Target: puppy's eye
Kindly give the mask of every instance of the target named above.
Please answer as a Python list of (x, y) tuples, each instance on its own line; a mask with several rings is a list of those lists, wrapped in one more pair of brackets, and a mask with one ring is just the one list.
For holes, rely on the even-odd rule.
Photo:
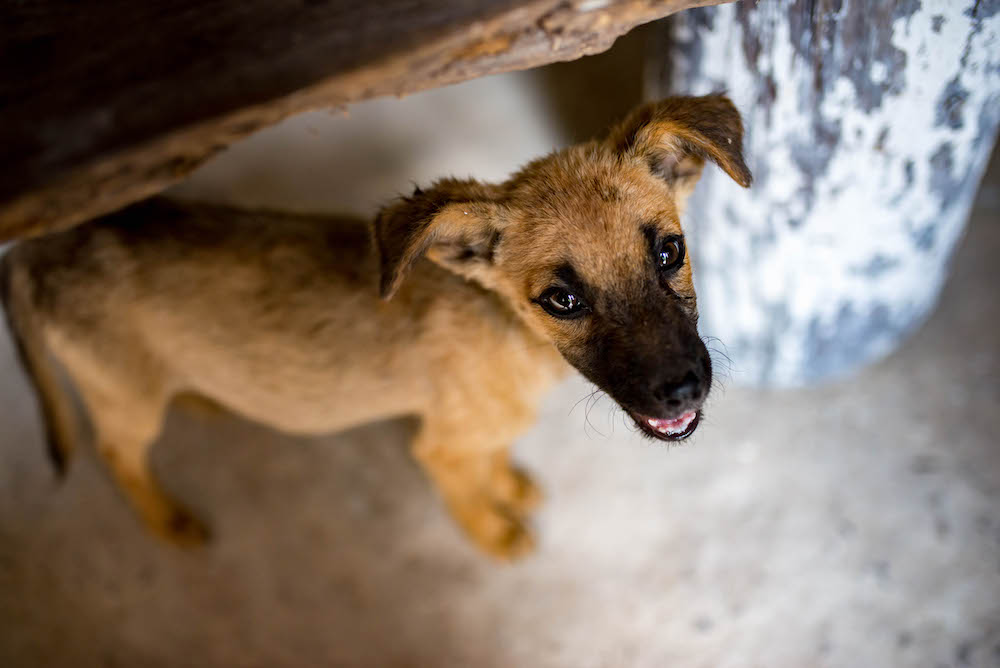
[(572, 293), (562, 288), (552, 287), (547, 290), (535, 301), (547, 312), (551, 315), (562, 318), (572, 318), (580, 316), (586, 311), (586, 307), (582, 300)]
[(658, 268), (662, 271), (668, 271), (676, 268), (683, 263), (685, 253), (683, 241), (679, 236), (665, 239), (657, 255), (658, 263)]

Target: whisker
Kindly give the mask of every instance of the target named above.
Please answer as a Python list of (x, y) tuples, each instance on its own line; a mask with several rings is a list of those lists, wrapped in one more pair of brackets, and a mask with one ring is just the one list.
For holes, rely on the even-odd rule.
[(606, 421), (608, 421), (610, 425), (611, 429), (610, 430), (612, 436), (615, 432), (615, 417), (617, 413), (616, 407), (613, 403), (608, 405), (608, 410), (606, 414)]
[(600, 389), (595, 387), (595, 389), (589, 393), (573, 404), (567, 415), (571, 415), (572, 413), (580, 403), (593, 397), (596, 393), (601, 391)]
[(739, 370), (731, 356), (725, 343), (717, 337), (711, 336), (701, 336), (702, 340), (710, 354), (713, 366), (712, 380), (710, 390), (724, 394), (727, 381), (732, 381)]
[(603, 438), (607, 436), (595, 427), (590, 420), (590, 412), (593, 407), (593, 402), (588, 402), (587, 407), (585, 411), (585, 430), (587, 425), (588, 425)]
[(714, 353), (716, 357), (716, 361), (720, 361), (724, 360), (726, 362), (727, 366), (732, 367), (733, 361), (731, 357), (727, 354), (715, 348), (708, 347), (709, 353)]
[(574, 408), (582, 402), (585, 402), (585, 418), (584, 427), (585, 433), (590, 439), (590, 435), (588, 432), (588, 428), (592, 429), (601, 436), (604, 437), (604, 434), (594, 426), (590, 419), (590, 413), (593, 407), (600, 399), (603, 392), (600, 388), (595, 386), (593, 390), (584, 397), (574, 404)]

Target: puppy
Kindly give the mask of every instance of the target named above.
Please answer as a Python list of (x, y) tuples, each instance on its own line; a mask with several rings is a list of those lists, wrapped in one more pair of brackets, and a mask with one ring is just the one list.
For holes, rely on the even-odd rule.
[(711, 360), (697, 332), (696, 300), (680, 216), (707, 159), (745, 188), (752, 180), (742, 156), (742, 123), (727, 97), (671, 98), (639, 108), (604, 137), (533, 161), (501, 185), (446, 178), (382, 209), (373, 226), (329, 217), (308, 217), (150, 199), (75, 229), (19, 244), (3, 258), (0, 285), (10, 326), (45, 415), (52, 459), (63, 470), (78, 432), (71, 400), (60, 384), (60, 366), (72, 381), (91, 418), (98, 451), (130, 503), (151, 530), (178, 544), (204, 541), (205, 527), (164, 493), (150, 472), (148, 456), (171, 398), (182, 391), (202, 394), (242, 415), (288, 432), (318, 435), (393, 416), (416, 415), (421, 423), (411, 450), (459, 524), (484, 551), (500, 558), (515, 558), (533, 545), (525, 519), (540, 495), (529, 477), (509, 463), (509, 445), (532, 424), (541, 394), (573, 366), (616, 401), (648, 437), (668, 441), (683, 439), (696, 429), (711, 381)]

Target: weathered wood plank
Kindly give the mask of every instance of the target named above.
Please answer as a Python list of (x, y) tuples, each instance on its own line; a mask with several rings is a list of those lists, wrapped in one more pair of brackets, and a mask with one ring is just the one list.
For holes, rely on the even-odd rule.
[(102, 0), (81, 5), (63, 0), (7, 2), (0, 16), (0, 137), (4, 158), (0, 165), (0, 240), (28, 236), (73, 225), (161, 190), (240, 137), (295, 112), (318, 107), (339, 107), (377, 95), (399, 95), (497, 72), (526, 68), (603, 51), (632, 27), (689, 7), (716, 4), (721, 0), (575, 0), (245, 0), (239, 3), (216, 0)]

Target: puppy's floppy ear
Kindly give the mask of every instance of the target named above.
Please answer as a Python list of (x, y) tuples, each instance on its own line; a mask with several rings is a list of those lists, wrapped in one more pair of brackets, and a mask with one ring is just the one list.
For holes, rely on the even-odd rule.
[(485, 269), (492, 265), (494, 250), (500, 238), (501, 207), (497, 203), (500, 189), (471, 180), (443, 179), (426, 191), (417, 188), (411, 197), (401, 198), (381, 211), (375, 220), (374, 233), (380, 260), (380, 294), (383, 299), (391, 298), (414, 263), (425, 254), (435, 262), (461, 275), (482, 279)]
[(607, 139), (613, 150), (622, 155), (638, 157), (646, 161), (652, 171), (673, 185), (678, 192), (685, 196), (689, 194), (700, 177), (705, 160), (713, 161), (735, 181), (744, 187), (750, 187), (752, 176), (743, 159), (743, 125), (738, 111), (728, 97), (718, 94), (701, 97), (675, 97), (642, 106), (634, 111), (620, 124), (611, 131)]

